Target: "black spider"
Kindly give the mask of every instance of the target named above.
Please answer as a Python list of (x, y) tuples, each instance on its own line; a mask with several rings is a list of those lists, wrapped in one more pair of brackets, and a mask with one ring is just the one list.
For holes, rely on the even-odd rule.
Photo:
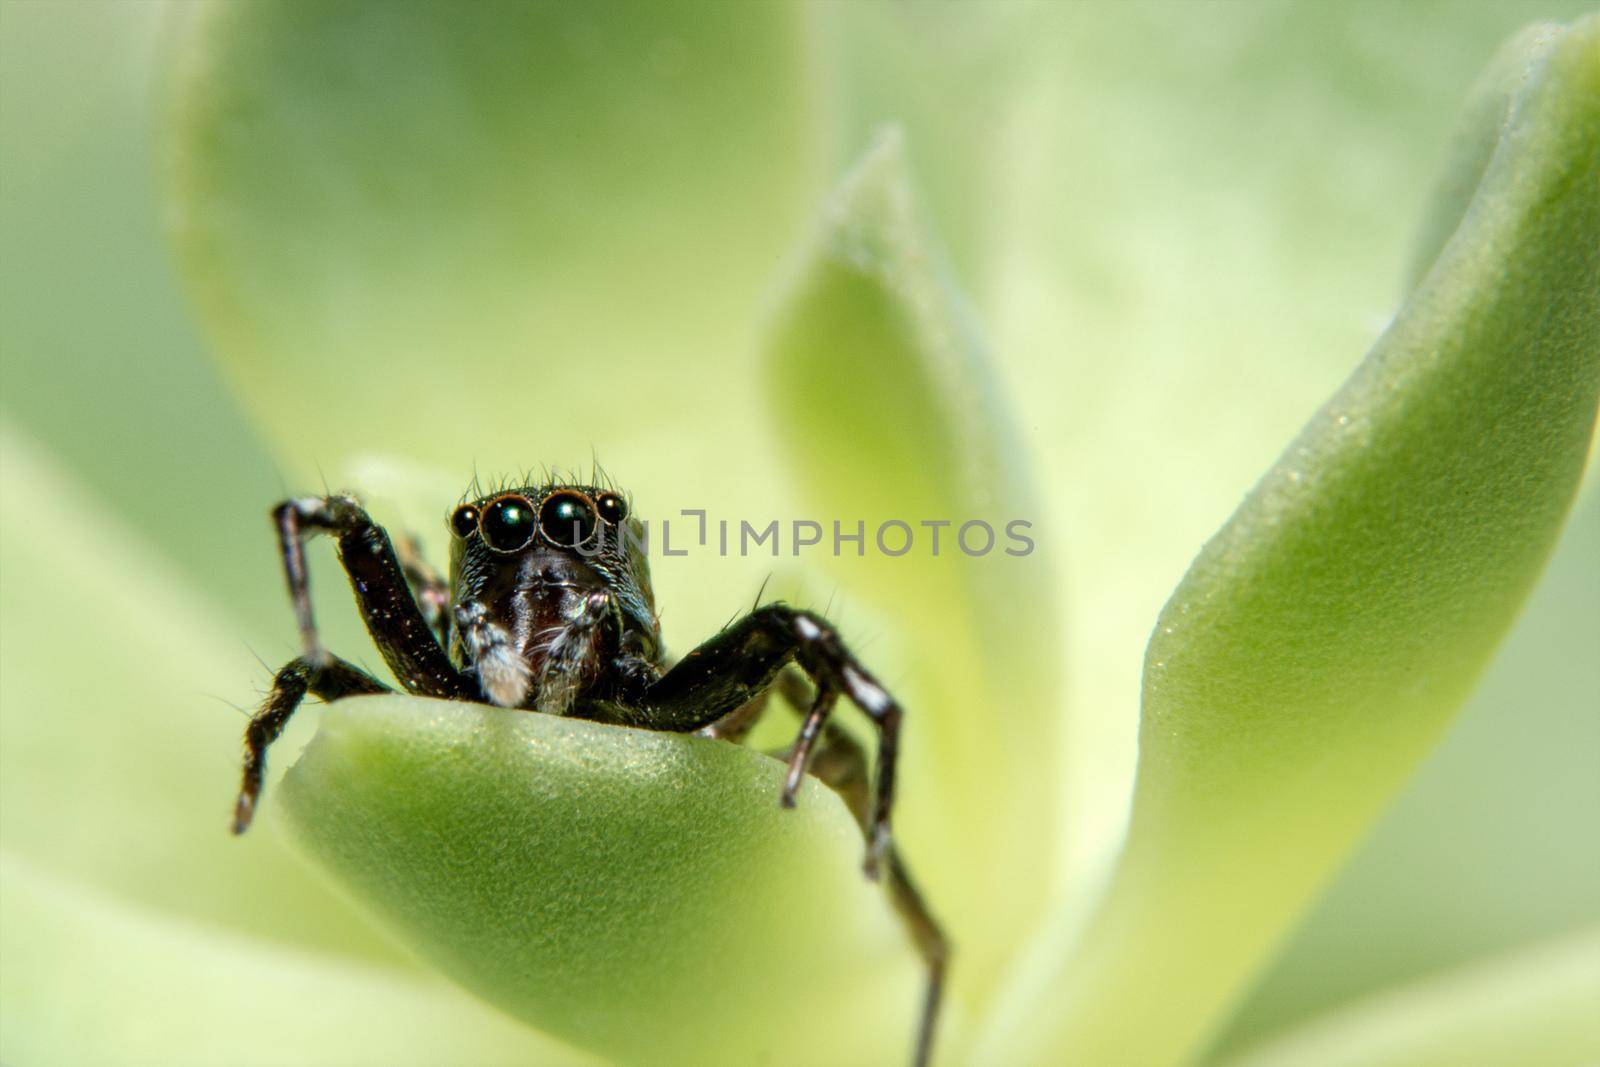
[[(447, 586), (408, 541), (397, 548), (354, 498), (342, 495), (291, 499), (273, 509), (286, 575), (306, 652), (276, 673), (271, 692), (247, 728), (242, 782), (232, 829), (243, 834), (252, 819), (262, 784), (266, 753), (308, 691), (326, 701), (388, 691), (381, 681), (321, 648), (310, 605), (303, 539), (322, 530), (332, 533), (370, 635), (401, 685), (410, 693), (738, 741), (751, 730), (774, 689), (804, 715), (779, 800), (789, 808), (807, 771), (825, 782), (844, 798), (867, 838), (867, 876), (885, 872), (888, 891), (927, 967), (927, 983), (913, 1057), (919, 1067), (928, 1062), (949, 947), (891, 842), (890, 823), (901, 707), (855, 658), (823, 617), (778, 603), (761, 605), (673, 663), (662, 649), (641, 528), (624, 497), (605, 487), (550, 483), (513, 488), (460, 504), (451, 515), (451, 576)], [(828, 718), (841, 693), (858, 706), (879, 730), (878, 769), (872, 784), (863, 747)], [(810, 679), (810, 689), (787, 668), (793, 663)]]

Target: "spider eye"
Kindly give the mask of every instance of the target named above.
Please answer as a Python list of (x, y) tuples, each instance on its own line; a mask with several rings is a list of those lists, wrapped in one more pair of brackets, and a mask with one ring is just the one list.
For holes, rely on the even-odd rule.
[(628, 511), (626, 503), (623, 499), (615, 494), (608, 493), (601, 496), (596, 502), (597, 507), (600, 517), (610, 524), (619, 524), (626, 519)]
[(451, 526), (456, 535), (464, 540), (478, 529), (479, 515), (478, 509), (470, 505), (462, 505), (453, 512), (450, 521)]
[(500, 552), (515, 552), (526, 546), (532, 539), (535, 529), (534, 513), (531, 504), (521, 497), (509, 496), (495, 501), (484, 510), (481, 522), (483, 537), (490, 548)]
[(585, 543), (593, 536), (596, 525), (596, 515), (594, 507), (586, 497), (573, 492), (559, 492), (549, 497), (543, 502), (539, 515), (539, 526), (545, 537), (553, 544), (564, 547), (573, 547)]

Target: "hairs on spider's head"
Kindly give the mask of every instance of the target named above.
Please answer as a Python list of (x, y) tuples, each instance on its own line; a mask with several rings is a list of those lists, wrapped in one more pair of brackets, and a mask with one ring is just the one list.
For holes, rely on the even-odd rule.
[(519, 474), (503, 474), (492, 478), (485, 482), (476, 470), (467, 486), (457, 501), (457, 505), (479, 501), (505, 493), (519, 491), (537, 491), (555, 488), (572, 488), (589, 489), (612, 493), (623, 497), (631, 507), (632, 495), (619, 487), (595, 456), (586, 477), (575, 467), (563, 468), (547, 464), (526, 468)]

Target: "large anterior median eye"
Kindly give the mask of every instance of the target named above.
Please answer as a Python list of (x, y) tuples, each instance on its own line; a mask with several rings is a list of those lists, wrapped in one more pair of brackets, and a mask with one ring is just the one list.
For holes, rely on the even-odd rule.
[(519, 496), (507, 496), (499, 499), (488, 505), (483, 512), (480, 525), (485, 542), (490, 548), (500, 552), (515, 552), (525, 547), (531, 540), (535, 531), (535, 518), (533, 508), (529, 501)]
[(585, 543), (593, 536), (596, 525), (596, 514), (593, 504), (583, 495), (568, 491), (563, 491), (551, 495), (543, 501), (539, 514), (539, 527), (547, 541), (562, 547), (574, 547)]

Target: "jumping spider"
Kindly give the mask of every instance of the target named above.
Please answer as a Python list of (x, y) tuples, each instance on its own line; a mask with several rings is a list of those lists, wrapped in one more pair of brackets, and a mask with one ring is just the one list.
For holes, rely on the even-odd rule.
[[(379, 680), (322, 648), (313, 619), (303, 541), (317, 532), (331, 532), (369, 633), (404, 690), (421, 695), (739, 741), (750, 731), (776, 689), (803, 717), (779, 800), (790, 808), (806, 772), (822, 780), (843, 798), (865, 833), (867, 876), (886, 872), (887, 890), (926, 966), (927, 979), (913, 1058), (919, 1067), (928, 1061), (949, 947), (891, 841), (890, 824), (901, 708), (855, 658), (823, 617), (778, 603), (761, 605), (673, 663), (662, 648), (641, 527), (623, 496), (606, 487), (549, 482), (514, 488), (463, 502), (450, 514), (451, 566), (447, 585), (408, 541), (397, 547), (354, 498), (342, 495), (290, 499), (273, 509), (287, 581), (306, 652), (276, 672), (270, 693), (246, 730), (242, 783), (232, 825), (236, 835), (249, 827), (262, 786), (266, 752), (308, 692), (326, 701), (389, 691)], [(864, 712), (879, 731), (877, 776), (872, 786), (864, 748), (828, 718), (842, 693)], [(810, 680), (810, 688), (789, 669), (793, 664)]]

